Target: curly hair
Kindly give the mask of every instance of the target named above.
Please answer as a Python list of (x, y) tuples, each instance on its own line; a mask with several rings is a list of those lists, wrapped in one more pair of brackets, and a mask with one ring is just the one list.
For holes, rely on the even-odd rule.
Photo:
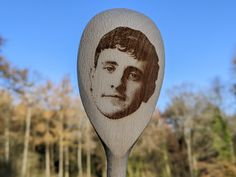
[(94, 68), (98, 67), (97, 66), (99, 56), (102, 51), (106, 49), (117, 49), (122, 52), (126, 52), (127, 53), (135, 59), (143, 61), (148, 61), (147, 67), (146, 67), (144, 75), (144, 89), (145, 91), (143, 99), (144, 102), (147, 102), (154, 92), (156, 87), (155, 83), (158, 77), (159, 65), (159, 59), (154, 46), (144, 34), (140, 31), (136, 30), (126, 27), (118, 27), (105, 34), (100, 40), (95, 52), (94, 64)]

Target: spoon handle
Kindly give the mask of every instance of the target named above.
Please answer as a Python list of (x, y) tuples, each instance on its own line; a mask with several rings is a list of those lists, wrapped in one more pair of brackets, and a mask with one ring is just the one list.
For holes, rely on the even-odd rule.
[(126, 177), (126, 172), (127, 164), (129, 153), (131, 151), (129, 151), (123, 156), (122, 157), (118, 157), (111, 153), (111, 151), (107, 148), (105, 149), (107, 160), (107, 177)]

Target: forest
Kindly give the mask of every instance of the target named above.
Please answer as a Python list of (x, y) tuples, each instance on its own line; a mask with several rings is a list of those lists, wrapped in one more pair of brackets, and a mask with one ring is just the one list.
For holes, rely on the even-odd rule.
[[(77, 89), (74, 90), (68, 75), (61, 79), (60, 84), (49, 80), (39, 79), (27, 68), (19, 68), (5, 58), (2, 49), (5, 41), (0, 35), (0, 177), (106, 177), (106, 161), (104, 151), (100, 141), (90, 123), (83, 108)], [(157, 107), (150, 122), (132, 150), (129, 159), (127, 170), (127, 177), (236, 177), (236, 58), (232, 58), (230, 67), (231, 73), (230, 82), (225, 82), (217, 77), (209, 84), (209, 88), (198, 89), (194, 85), (186, 83), (173, 87), (168, 91), (169, 101), (164, 111), (160, 112)]]

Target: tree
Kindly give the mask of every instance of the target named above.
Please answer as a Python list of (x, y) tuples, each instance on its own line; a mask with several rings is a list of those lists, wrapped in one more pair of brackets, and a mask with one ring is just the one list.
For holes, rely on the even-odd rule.
[[(1, 85), (0, 89), (3, 94), (9, 94), (12, 96), (18, 96), (25, 91), (25, 87), (30, 85), (30, 83), (28, 80), (28, 70), (26, 69), (20, 69), (11, 65), (9, 61), (8, 61), (2, 56), (0, 56), (0, 81)], [(8, 114), (12, 111), (10, 111), (13, 107), (9, 107), (8, 111), (1, 115), (4, 117), (4, 123), (5, 147), (5, 160), (9, 162), (10, 146), (10, 127), (11, 115)], [(0, 36), (0, 48), (3, 44), (3, 40)]]
[(234, 115), (236, 114), (236, 81), (235, 83), (236, 77), (236, 54), (235, 56), (232, 60), (232, 81), (230, 86), (230, 90), (232, 95), (234, 99), (232, 100), (234, 101), (232, 105), (233, 105)]
[(225, 90), (224, 92), (224, 86), (218, 77), (213, 81), (211, 91), (212, 95), (210, 99), (211, 105), (211, 107), (209, 107), (212, 111), (213, 121), (211, 125), (212, 125), (212, 129), (215, 135), (213, 139), (215, 148), (219, 151), (219, 158), (231, 160), (234, 164), (235, 161), (235, 156), (233, 144), (233, 135), (230, 131), (230, 129), (227, 123), (227, 119), (229, 119), (223, 111), (224, 100), (227, 100), (224, 97)]
[(42, 152), (45, 156), (44, 161), (45, 159), (45, 175), (46, 177), (50, 177), (51, 175), (51, 156), (52, 154), (50, 153), (52, 146), (56, 141), (57, 140), (56, 133), (57, 128), (56, 111), (54, 108), (54, 104), (53, 95), (55, 91), (54, 89), (54, 85), (50, 81), (46, 81), (48, 82), (44, 85), (38, 88), (37, 92), (38, 92), (37, 96), (38, 96), (39, 103), (38, 106), (40, 106), (38, 110), (39, 115), (37, 116), (39, 117), (35, 126), (35, 142), (36, 146), (41, 147), (42, 151)]
[[(209, 121), (209, 117), (203, 117), (204, 112), (206, 111), (209, 104), (208, 98), (200, 92), (196, 92), (193, 88), (185, 85), (180, 85), (182, 86), (176, 87), (170, 91), (170, 96), (171, 100), (170, 104), (165, 111), (164, 114), (165, 117), (170, 117), (177, 120), (179, 126), (179, 130), (184, 136), (184, 140), (186, 144), (187, 150), (189, 168), (190, 168), (191, 177), (195, 177), (197, 173), (197, 158), (202, 155), (200, 154), (205, 152), (198, 151), (194, 148), (199, 146), (194, 144), (198, 141), (197, 137), (205, 139), (210, 136), (201, 136), (203, 131), (201, 130), (205, 129), (205, 123)], [(207, 131), (205, 130), (206, 135)]]
[(24, 177), (26, 176), (28, 160), (28, 156), (30, 137), (31, 127), (31, 123), (33, 108), (37, 102), (37, 98), (33, 95), (36, 95), (32, 88), (33, 84), (27, 84), (31, 87), (29, 87), (23, 92), (21, 92), (21, 97), (22, 103), (25, 107), (26, 108), (25, 121), (25, 129), (24, 146), (23, 152), (22, 165), (21, 176)]
[(10, 119), (12, 115), (13, 112), (12, 107), (13, 102), (10, 93), (4, 90), (0, 90), (0, 98), (1, 96), (0, 103), (0, 115), (1, 125), (3, 126), (1, 130), (4, 130), (4, 137), (5, 143), (4, 147), (5, 151), (4, 152), (5, 162), (9, 162), (10, 150)]
[(66, 134), (65, 129), (67, 128), (66, 125), (66, 119), (67, 115), (66, 114), (70, 111), (69, 108), (71, 105), (71, 99), (70, 95), (72, 91), (72, 87), (71, 86), (70, 81), (68, 78), (64, 78), (60, 84), (56, 89), (56, 95), (58, 99), (55, 99), (56, 103), (57, 101), (56, 105), (58, 105), (59, 110), (59, 131), (60, 129), (58, 136), (59, 134), (59, 177), (62, 177), (63, 175), (63, 169), (64, 157), (63, 159), (64, 147), (65, 147), (66, 162), (65, 166), (66, 166), (65, 172), (67, 177), (69, 174), (69, 158), (68, 146), (64, 144), (68, 143), (66, 139)]

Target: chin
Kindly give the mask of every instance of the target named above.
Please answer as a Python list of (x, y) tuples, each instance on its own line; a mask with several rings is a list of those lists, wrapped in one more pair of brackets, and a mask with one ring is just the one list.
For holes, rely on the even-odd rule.
[[(98, 105), (97, 103), (96, 106), (100, 113), (106, 117), (110, 119), (116, 120), (114, 119), (120, 119), (128, 116), (134, 112), (138, 109), (137, 105), (135, 106), (128, 106), (128, 105), (123, 103), (117, 104), (114, 105), (114, 101), (113, 103), (102, 99), (103, 100), (98, 100), (100, 101)], [(102, 104), (102, 108), (101, 106)]]
[(120, 119), (125, 117), (129, 115), (130, 114), (132, 113), (128, 113), (127, 110), (123, 109), (118, 111), (119, 110), (113, 111), (102, 111), (99, 109), (98, 109), (104, 116), (110, 119)]
[(119, 112), (117, 113), (104, 113), (103, 115), (110, 119), (119, 119), (124, 117), (126, 116), (122, 116)]

